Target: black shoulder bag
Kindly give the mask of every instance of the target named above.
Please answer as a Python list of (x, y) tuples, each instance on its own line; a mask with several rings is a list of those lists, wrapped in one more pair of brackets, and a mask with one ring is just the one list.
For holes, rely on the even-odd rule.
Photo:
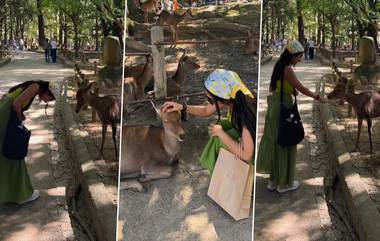
[(17, 113), (12, 109), (11, 112), (6, 131), (3, 142), (2, 154), (9, 159), (18, 160), (25, 158), (28, 152), (28, 147), (31, 134), (31, 131), (26, 128), (22, 123), (19, 118)]
[(289, 109), (284, 105), (283, 100), (283, 76), (281, 79), (281, 89), (280, 118), (278, 132), (277, 144), (283, 147), (287, 147), (296, 145), (302, 141), (304, 137), (304, 130), (301, 119), (298, 109), (296, 96), (295, 91), (293, 92), (295, 99), (294, 105)]

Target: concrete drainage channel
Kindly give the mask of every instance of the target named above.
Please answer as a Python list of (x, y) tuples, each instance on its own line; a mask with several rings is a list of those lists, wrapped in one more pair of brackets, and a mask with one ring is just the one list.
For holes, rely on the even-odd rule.
[[(352, 161), (352, 157), (348, 151), (344, 142), (341, 131), (344, 131), (344, 127), (340, 126), (333, 115), (329, 104), (319, 104), (319, 110), (321, 119), (326, 135), (329, 148), (329, 156), (332, 164), (330, 173), (325, 179), (325, 193), (327, 202), (331, 211), (338, 215), (348, 231), (350, 240), (372, 241), (379, 240), (380, 234), (380, 215), (375, 205), (371, 199), (360, 176), (354, 166)], [(316, 90), (324, 94), (325, 83), (317, 82)]]
[[(112, 201), (98, 173), (83, 138), (89, 134), (85, 131), (81, 130), (80, 126), (75, 120), (72, 108), (67, 101), (67, 87), (66, 80), (62, 80), (59, 89), (59, 103), (61, 106), (62, 113), (61, 115), (69, 145), (73, 162), (73, 167), (76, 177), (68, 189), (66, 196), (72, 218), (81, 226), (87, 238), (79, 240), (99, 240), (110, 241), (115, 239), (116, 233), (116, 218), (117, 210)], [(80, 209), (86, 209), (85, 213)]]

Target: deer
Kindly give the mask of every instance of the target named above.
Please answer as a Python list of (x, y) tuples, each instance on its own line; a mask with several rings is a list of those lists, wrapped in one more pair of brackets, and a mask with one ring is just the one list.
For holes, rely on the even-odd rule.
[(193, 16), (190, 8), (183, 13), (184, 14), (171, 13), (165, 10), (161, 11), (161, 12), (158, 17), (158, 24), (161, 25), (168, 25), (170, 28), (172, 32), (172, 37), (174, 41), (177, 41), (179, 39), (177, 31), (177, 26), (180, 22), (184, 20), (186, 16), (191, 16), (189, 17), (193, 18)]
[(181, 92), (182, 87), (185, 79), (189, 73), (194, 71), (200, 68), (200, 67), (201, 66), (196, 63), (196, 58), (194, 57), (187, 56), (185, 52), (184, 52), (180, 58), (178, 64), (177, 70), (175, 74), (170, 78), (167, 79), (167, 96), (171, 97), (172, 96), (178, 96)]
[(94, 82), (89, 84), (85, 83), (79, 86), (79, 88), (76, 94), (76, 100), (77, 102), (75, 110), (76, 113), (79, 113), (83, 106), (89, 105), (94, 109), (98, 116), (101, 121), (102, 127), (102, 141), (100, 151), (101, 156), (104, 156), (103, 153), (104, 144), (108, 125), (111, 125), (112, 129), (112, 134), (115, 152), (116, 159), (118, 155), (116, 143), (116, 138), (117, 124), (120, 123), (121, 115), (121, 101), (120, 96), (116, 95), (108, 95), (100, 97), (90, 92), (90, 90)]
[(148, 0), (145, 2), (140, 2), (140, 0), (135, 0), (137, 8), (143, 12), (144, 16), (144, 20), (147, 24), (148, 20), (148, 14), (151, 13), (156, 13), (156, 14), (161, 10), (162, 6), (161, 1), (157, 0)]
[(153, 78), (153, 59), (151, 55), (150, 55), (146, 57), (146, 62), (143, 66), (139, 65), (141, 66), (126, 67), (124, 77), (132, 77), (132, 79), (126, 81), (126, 84), (130, 86), (128, 87), (133, 90), (135, 96), (133, 98), (138, 99), (144, 96), (144, 90), (149, 83)]
[(380, 115), (380, 94), (375, 91), (363, 91), (357, 94), (354, 93), (354, 89), (352, 85), (346, 88), (348, 80), (346, 77), (341, 77), (339, 81), (336, 85), (332, 92), (328, 94), (327, 99), (343, 99), (349, 103), (353, 107), (355, 112), (357, 116), (358, 124), (358, 130), (355, 147), (358, 151), (359, 147), (359, 137), (360, 137), (363, 120), (366, 120), (367, 124), (370, 144), (370, 152), (371, 154), (373, 149), (372, 140), (372, 135), (371, 130), (372, 122), (372, 118), (379, 117)]
[(174, 169), (174, 165), (178, 160), (178, 155), (180, 148), (180, 144), (185, 140), (185, 133), (181, 119), (181, 112), (177, 111), (169, 112), (163, 112), (162, 106), (157, 107), (151, 102), (155, 110), (162, 121), (162, 127), (158, 127), (151, 125), (138, 125), (132, 126), (122, 125), (121, 161), (120, 166), (120, 179), (127, 179), (126, 183), (122, 184), (122, 189), (136, 189), (141, 192), (146, 191), (141, 183), (154, 180), (171, 177)]
[[(181, 92), (182, 86), (186, 77), (187, 77), (189, 73), (196, 70), (200, 68), (200, 65), (197, 64), (197, 61), (195, 57), (191, 57), (186, 55), (186, 52), (183, 52), (178, 62), (178, 66), (175, 74), (171, 77), (167, 79), (167, 96), (169, 97), (174, 96), (178, 96)], [(153, 90), (154, 81), (152, 80), (146, 88), (147, 89), (144, 90), (149, 91)]]

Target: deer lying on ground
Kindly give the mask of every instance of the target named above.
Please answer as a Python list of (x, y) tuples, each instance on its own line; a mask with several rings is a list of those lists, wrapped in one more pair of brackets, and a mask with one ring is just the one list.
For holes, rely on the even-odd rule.
[(370, 143), (370, 152), (372, 153), (373, 146), (372, 143), (371, 130), (372, 122), (372, 118), (380, 116), (380, 94), (375, 91), (364, 91), (356, 95), (354, 92), (353, 86), (349, 86), (349, 88), (345, 88), (348, 81), (346, 77), (342, 77), (335, 87), (333, 91), (327, 95), (328, 99), (343, 99), (349, 103), (354, 109), (356, 113), (358, 122), (358, 131), (355, 148), (358, 149), (359, 143), (359, 139), (361, 131), (362, 123), (364, 119), (367, 121), (369, 139)]
[(151, 13), (155, 13), (157, 14), (161, 9), (162, 8), (161, 1), (157, 0), (148, 0), (145, 2), (140, 2), (140, 0), (135, 0), (137, 8), (143, 12), (144, 16), (144, 21), (147, 22), (148, 22), (148, 14)]
[(120, 96), (116, 95), (107, 95), (103, 97), (99, 97), (90, 92), (93, 83), (79, 85), (79, 88), (76, 94), (76, 98), (77, 102), (75, 112), (78, 114), (82, 107), (86, 105), (90, 105), (96, 112), (102, 124), (102, 142), (100, 150), (101, 155), (103, 156), (103, 149), (108, 125), (111, 125), (116, 159), (118, 154), (117, 150), (116, 141), (116, 136), (117, 124), (120, 123), (121, 115), (121, 103)]
[[(177, 70), (175, 74), (170, 78), (167, 79), (167, 96), (169, 97), (174, 96), (178, 96), (181, 92), (185, 78), (189, 75), (188, 74), (200, 68), (195, 57), (193, 57), (187, 56), (185, 52), (184, 52), (180, 58), (178, 64)], [(149, 91), (153, 90), (154, 81), (152, 80), (149, 84), (145, 90)]]
[(177, 31), (177, 26), (180, 22), (184, 20), (186, 16), (190, 16), (192, 18), (193, 16), (190, 8), (183, 13), (184, 14), (171, 13), (165, 10), (164, 10), (159, 14), (158, 19), (158, 24), (161, 25), (168, 25), (170, 28), (172, 32), (172, 36), (174, 41), (180, 40), (179, 39)]
[(177, 155), (180, 149), (180, 143), (184, 140), (185, 132), (182, 126), (180, 112), (163, 112), (161, 107), (158, 109), (154, 108), (162, 120), (163, 127), (157, 127), (149, 125), (125, 126), (122, 127), (122, 139), (121, 152), (120, 177), (130, 179), (129, 182), (122, 184), (124, 189), (128, 189), (132, 188), (141, 191), (145, 190), (140, 182), (144, 182), (157, 179), (168, 178), (172, 176), (174, 162), (178, 160)]

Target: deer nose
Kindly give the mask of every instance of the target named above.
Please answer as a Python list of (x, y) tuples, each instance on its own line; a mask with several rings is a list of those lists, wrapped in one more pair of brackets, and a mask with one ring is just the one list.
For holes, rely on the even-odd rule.
[(180, 140), (183, 140), (181, 141), (185, 140), (186, 135), (184, 134), (186, 133), (183, 133), (179, 135)]

